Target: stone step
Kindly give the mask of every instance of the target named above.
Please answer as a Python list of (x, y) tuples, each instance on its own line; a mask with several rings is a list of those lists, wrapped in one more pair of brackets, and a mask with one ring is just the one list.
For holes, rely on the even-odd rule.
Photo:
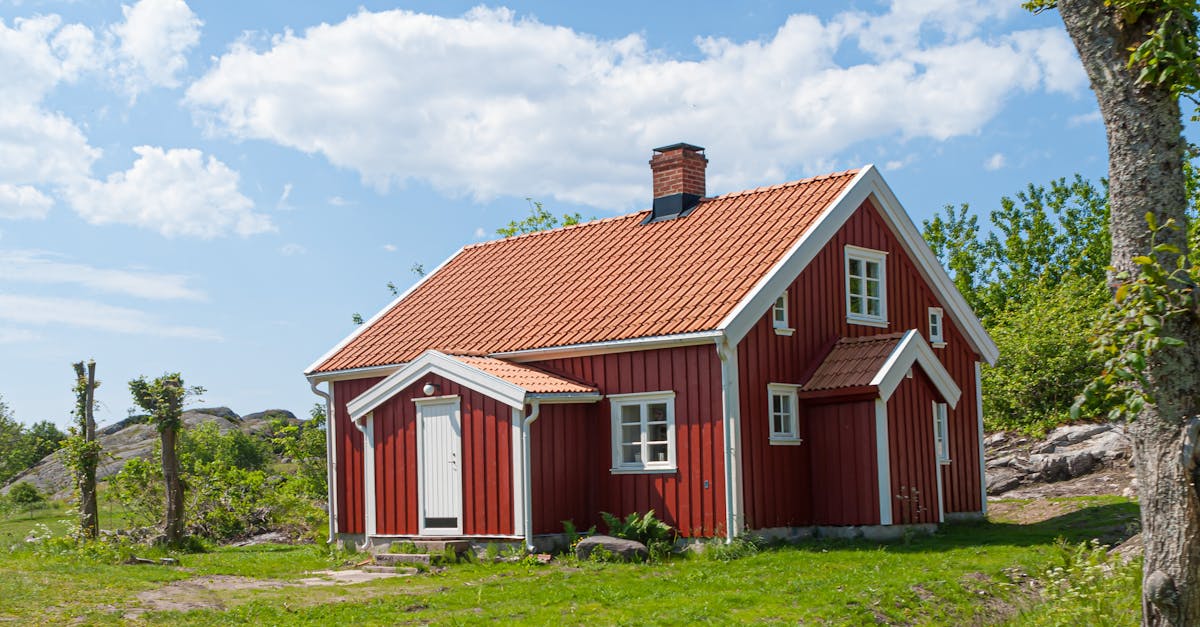
[(382, 553), (374, 555), (374, 559), (377, 565), (392, 566), (399, 563), (415, 563), (419, 564), (430, 565), (432, 557), (428, 554), (411, 554), (389, 553)]
[(449, 548), (459, 555), (466, 553), (471, 549), (470, 541), (466, 540), (419, 540), (412, 543), (419, 549), (431, 553), (443, 553)]
[(413, 575), (418, 573), (418, 569), (411, 567), (385, 566), (380, 565), (365, 565), (361, 570), (368, 573), (389, 573), (403, 575)]

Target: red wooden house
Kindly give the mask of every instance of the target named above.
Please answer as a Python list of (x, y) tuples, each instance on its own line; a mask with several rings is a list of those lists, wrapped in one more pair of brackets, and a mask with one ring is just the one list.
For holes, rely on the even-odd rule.
[(985, 511), (979, 363), (994, 361), (998, 351), (876, 169), (865, 168), (709, 198), (705, 194), (704, 149), (681, 143), (656, 150), (651, 161), (655, 196), (652, 210), (465, 247), (314, 363), (305, 374), (329, 404), (331, 534), (339, 538), (377, 541), (434, 536), (526, 540), (561, 532), (564, 519), (586, 529), (605, 511), (622, 515), (651, 509), (686, 537), (732, 537), (746, 529), (794, 533), (817, 527), (928, 524)]

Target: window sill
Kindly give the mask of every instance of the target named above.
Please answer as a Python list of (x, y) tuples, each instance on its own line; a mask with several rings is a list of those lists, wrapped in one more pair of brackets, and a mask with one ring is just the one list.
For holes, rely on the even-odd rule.
[(614, 475), (633, 474), (676, 474), (678, 471), (677, 467), (673, 467), (629, 468), (611, 468), (609, 473)]
[(949, 459), (939, 459), (938, 461), (939, 465), (946, 466), (950, 465), (953, 461)]
[(885, 320), (847, 316), (846, 321), (850, 324), (861, 325), (882, 328), (886, 328), (889, 326), (889, 322)]
[(945, 348), (947, 345), (947, 343), (943, 341), (940, 341), (936, 342), (931, 342), (930, 346), (933, 348)]
[(792, 446), (801, 445), (803, 441), (801, 438), (769, 438), (769, 445)]
[(793, 328), (783, 328), (776, 327), (774, 330), (775, 334), (781, 336), (792, 336), (796, 330)]

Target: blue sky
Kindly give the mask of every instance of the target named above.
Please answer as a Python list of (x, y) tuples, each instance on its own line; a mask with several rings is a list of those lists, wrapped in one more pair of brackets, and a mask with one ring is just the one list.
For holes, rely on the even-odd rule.
[(659, 2), (655, 3), (291, 2), (59, 2), (0, 2), (0, 207), (0, 395), (22, 421), (69, 422), (73, 360), (97, 360), (101, 424), (120, 420), (132, 405), (125, 383), (133, 377), (180, 370), (189, 384), (206, 386), (205, 405), (228, 405), (241, 414), (279, 406), (303, 415), (314, 401), (301, 372), (353, 328), (351, 314), (370, 316), (391, 299), (384, 284), (411, 285), (414, 262), (431, 269), (464, 245), (493, 237), (494, 229), (528, 212), (530, 197), (556, 211), (600, 217), (640, 210), (650, 202), (648, 161), (653, 147), (685, 140), (708, 148), (710, 195), (876, 163), (918, 223), (947, 203), (967, 202), (984, 211), (1025, 185), (1079, 172), (1092, 179), (1105, 174), (1104, 135), (1092, 96), (1057, 15), (1027, 16), (1015, 2)]

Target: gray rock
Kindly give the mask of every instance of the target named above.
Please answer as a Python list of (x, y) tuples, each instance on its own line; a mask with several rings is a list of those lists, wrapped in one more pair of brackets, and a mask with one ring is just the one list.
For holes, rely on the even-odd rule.
[(994, 472), (988, 472), (986, 476), (987, 488), (988, 495), (998, 495), (1011, 490), (1019, 486), (1024, 475), (1017, 471), (1010, 468), (1001, 468)]
[(1088, 451), (1078, 451), (1063, 456), (1065, 461), (1068, 474), (1070, 478), (1079, 477), (1090, 472), (1095, 465), (1096, 461), (1095, 457)]
[(648, 556), (647, 547), (640, 542), (600, 535), (584, 538), (576, 547), (576, 556), (580, 559), (588, 559), (596, 547), (602, 547), (623, 561), (644, 561)]
[(985, 447), (994, 448), (1003, 445), (1008, 438), (1008, 432), (998, 432), (986, 437), (984, 443)]

